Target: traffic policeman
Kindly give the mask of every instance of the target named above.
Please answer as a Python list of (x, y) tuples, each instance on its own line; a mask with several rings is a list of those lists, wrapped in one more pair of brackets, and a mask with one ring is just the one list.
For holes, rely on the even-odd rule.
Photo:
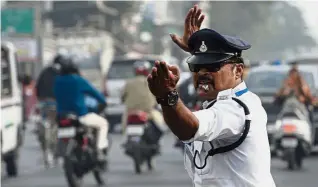
[(156, 62), (148, 79), (148, 87), (157, 98), (157, 102), (161, 104), (165, 121), (175, 135), (186, 143), (184, 157), (185, 167), (195, 187), (276, 187), (270, 171), (270, 149), (266, 129), (267, 115), (258, 96), (248, 90), (243, 80), (244, 66), (241, 52), (251, 47), (248, 43), (238, 38), (224, 35), (210, 29), (203, 29), (193, 33), (188, 41), (188, 48), (192, 55), (187, 61), (190, 70), (193, 74), (195, 87), (208, 101), (204, 102), (203, 110), (192, 112), (185, 106), (179, 97), (176, 87), (180, 74), (177, 67), (168, 65), (164, 62)]

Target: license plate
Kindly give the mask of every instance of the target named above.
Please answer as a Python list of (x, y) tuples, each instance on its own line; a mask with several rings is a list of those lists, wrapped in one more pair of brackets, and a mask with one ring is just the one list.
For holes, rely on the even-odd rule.
[(125, 106), (123, 105), (112, 105), (114, 106), (110, 106), (106, 108), (106, 114), (110, 115), (114, 115), (121, 114), (125, 111)]
[(126, 129), (126, 134), (129, 135), (143, 135), (144, 131), (144, 129), (145, 125), (133, 125), (129, 126), (129, 124)]
[(57, 134), (59, 138), (71, 138), (75, 136), (76, 134), (76, 128), (74, 127), (68, 127), (66, 128), (62, 128), (58, 129), (58, 133)]
[(139, 142), (141, 138), (140, 136), (133, 136), (135, 137), (131, 137), (130, 140), (135, 142)]
[(111, 97), (107, 99), (107, 104), (108, 102), (110, 106), (115, 105), (120, 105), (121, 103), (121, 102), (120, 98), (117, 98)]
[(298, 140), (294, 138), (283, 138), (281, 143), (283, 147), (292, 148), (296, 147), (298, 144)]

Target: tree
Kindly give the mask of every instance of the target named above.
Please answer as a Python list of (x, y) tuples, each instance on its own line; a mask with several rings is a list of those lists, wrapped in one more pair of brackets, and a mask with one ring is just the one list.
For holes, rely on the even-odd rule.
[(308, 35), (306, 26), (299, 9), (286, 2), (280, 2), (280, 6), (279, 6), (271, 13), (272, 17), (272, 28), (274, 28), (271, 34), (271, 40), (264, 41), (263, 48), (271, 48), (273, 54), (276, 52), (276, 57), (280, 53), (284, 51), (288, 50), (294, 53), (298, 52), (299, 47), (303, 47), (308, 48), (315, 47), (316, 43), (312, 37)]
[[(213, 29), (221, 33), (235, 36), (239, 36), (247, 41), (252, 45), (251, 49), (244, 53), (250, 60), (273, 59), (282, 58), (283, 54), (287, 49), (296, 52), (300, 46), (309, 48), (315, 46), (316, 44), (313, 38), (307, 34), (305, 23), (299, 10), (287, 2), (275, 2), (271, 1), (255, 2), (247, 2), (237, 1), (233, 2), (213, 1), (209, 3), (209, 12), (205, 12), (209, 17), (209, 23)], [(188, 11), (196, 2), (187, 1), (185, 2), (171, 2), (171, 11), (172, 16), (177, 16), (179, 20), (183, 20)]]
[(210, 2), (211, 10), (209, 13), (211, 24), (217, 31), (231, 35), (237, 35), (251, 43), (253, 47), (245, 53), (252, 60), (281, 58), (283, 56), (283, 52), (287, 50), (292, 50), (296, 52), (299, 46), (312, 47), (315, 45), (314, 39), (306, 33), (305, 22), (301, 16), (301, 12), (295, 7), (294, 7), (287, 2)]

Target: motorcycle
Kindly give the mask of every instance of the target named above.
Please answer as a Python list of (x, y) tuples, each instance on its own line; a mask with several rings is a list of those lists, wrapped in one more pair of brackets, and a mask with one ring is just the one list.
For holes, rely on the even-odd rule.
[(304, 104), (300, 103), (295, 96), (289, 96), (286, 100), (283, 106), (282, 110), (278, 115), (277, 119), (276, 124), (279, 130), (276, 136), (276, 141), (277, 155), (283, 160), (287, 162), (287, 166), (289, 170), (295, 170), (296, 168), (300, 169), (302, 167), (303, 159), (310, 154), (312, 147), (313, 143), (312, 134), (312, 125), (310, 121), (308, 111)]
[(69, 187), (80, 187), (82, 182), (83, 176), (87, 174), (92, 171), (95, 179), (98, 185), (103, 185), (104, 183), (101, 172), (100, 164), (97, 158), (98, 154), (97, 152), (96, 141), (97, 133), (96, 129), (90, 128), (82, 125), (79, 121), (78, 116), (70, 113), (63, 116), (59, 117), (58, 122), (59, 126), (58, 133), (58, 137), (62, 142), (66, 144), (66, 149), (64, 155), (64, 163), (63, 165), (64, 171)]
[(152, 121), (148, 119), (147, 113), (142, 111), (134, 111), (129, 113), (128, 114), (127, 125), (126, 130), (126, 134), (127, 138), (126, 143), (123, 144), (123, 148), (125, 149), (125, 154), (132, 158), (134, 162), (135, 173), (140, 174), (141, 172), (141, 165), (145, 162), (147, 162), (148, 169), (151, 170), (153, 169), (152, 162), (153, 157), (159, 154), (159, 143), (160, 137), (164, 134)]

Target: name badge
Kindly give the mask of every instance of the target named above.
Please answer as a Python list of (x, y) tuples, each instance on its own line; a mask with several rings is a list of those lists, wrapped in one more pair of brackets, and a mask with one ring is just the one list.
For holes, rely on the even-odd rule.
[(227, 89), (229, 90), (225, 90), (220, 92), (219, 93), (217, 97), (217, 100), (227, 100), (231, 99), (231, 98), (233, 94), (232, 89)]

